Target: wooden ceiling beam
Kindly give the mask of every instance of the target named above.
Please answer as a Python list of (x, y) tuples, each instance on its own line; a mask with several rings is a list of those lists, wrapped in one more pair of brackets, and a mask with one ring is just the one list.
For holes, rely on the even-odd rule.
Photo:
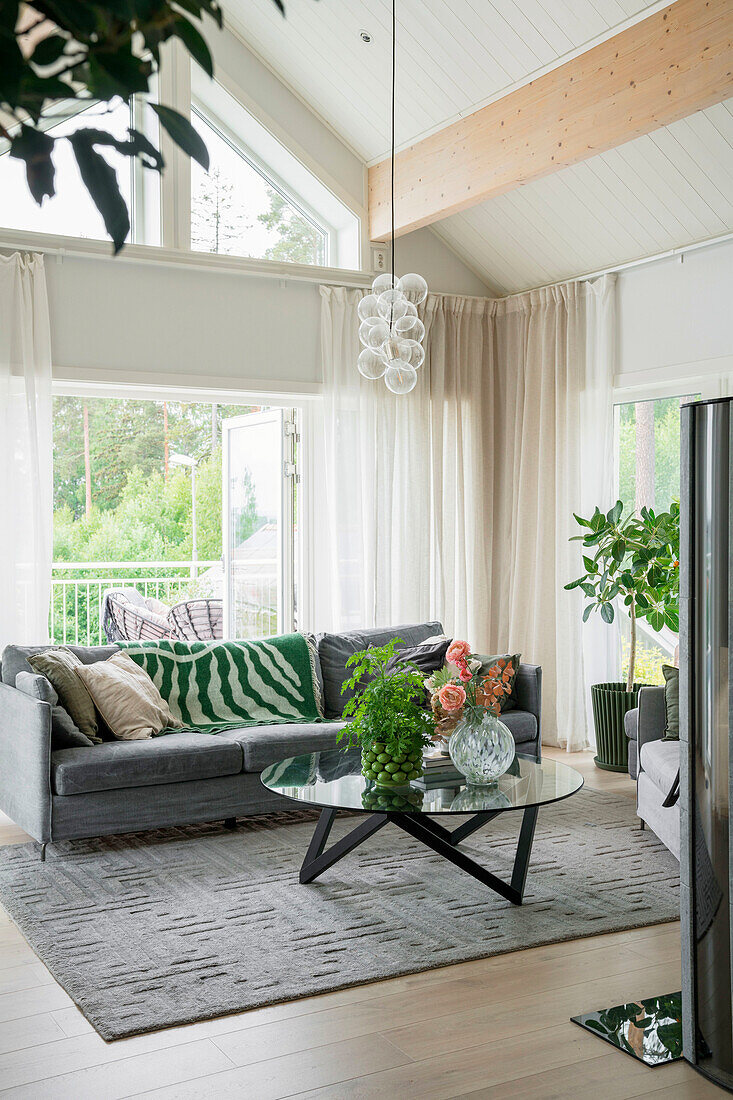
[[(733, 0), (680, 0), (500, 99), (398, 153), (395, 168), (395, 233), (402, 235), (684, 118), (733, 94)], [(385, 242), (390, 236), (390, 182), (389, 159), (369, 168), (370, 239)]]

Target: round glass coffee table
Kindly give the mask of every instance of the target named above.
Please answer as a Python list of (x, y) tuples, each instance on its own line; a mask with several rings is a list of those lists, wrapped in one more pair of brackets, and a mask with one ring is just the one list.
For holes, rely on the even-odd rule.
[[(391, 791), (376, 786), (362, 776), (360, 753), (332, 750), (284, 759), (266, 768), (261, 774), (262, 784), (272, 792), (302, 805), (321, 808), (321, 813), (300, 872), (300, 883), (309, 883), (388, 823), (395, 825), (516, 905), (522, 903), (539, 807), (565, 799), (583, 788), (583, 778), (575, 769), (553, 760), (538, 761), (518, 753), (509, 769), (493, 787), (474, 787), (453, 779), (438, 787), (430, 772), (427, 790), (416, 781), (408, 787)], [(518, 810), (523, 813), (510, 883), (503, 881), (457, 848), (459, 843), (500, 814)], [(338, 810), (370, 812), (370, 816), (329, 848), (325, 849)], [(470, 818), (450, 830), (434, 819), (469, 814)]]

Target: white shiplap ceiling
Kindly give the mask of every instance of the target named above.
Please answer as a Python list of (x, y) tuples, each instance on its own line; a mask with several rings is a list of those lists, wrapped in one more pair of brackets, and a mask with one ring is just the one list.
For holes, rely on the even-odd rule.
[[(663, 5), (654, 0), (397, 0), (398, 54), (396, 141), (399, 148), (460, 117), (543, 71)], [(271, 0), (226, 0), (227, 21), (278, 74), (368, 163), (388, 155), (390, 138), (391, 0), (284, 0), (287, 14), (284, 20)], [(362, 28), (373, 36), (368, 46), (359, 39)]]
[(511, 293), (648, 256), (733, 231), (733, 98), (574, 166), (528, 184), (440, 222), (433, 228), (489, 283), (503, 293)]
[[(439, 222), (433, 228), (496, 292), (511, 293), (623, 263), (733, 231), (733, 99)], [(398, 0), (398, 72), (396, 141), (399, 149), (469, 113), (664, 6), (654, 0), (410, 0)], [(234, 30), (369, 164), (388, 154), (390, 128), (391, 0), (286, 0), (287, 18), (283, 21), (271, 0), (226, 0), (227, 19)], [(363, 29), (372, 34), (372, 43), (364, 46), (358, 33)]]

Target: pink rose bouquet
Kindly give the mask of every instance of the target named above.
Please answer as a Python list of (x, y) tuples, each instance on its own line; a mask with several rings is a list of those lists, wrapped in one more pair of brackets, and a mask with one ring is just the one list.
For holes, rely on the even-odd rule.
[(446, 712), (454, 712), (462, 709), (466, 702), (466, 692), (464, 688), (458, 684), (450, 682), (439, 689), (437, 694), (440, 705)]
[(467, 660), (471, 654), (470, 646), (466, 641), (454, 640), (448, 648), (446, 655), (446, 659), (448, 663), (457, 664), (460, 668), (460, 663)]

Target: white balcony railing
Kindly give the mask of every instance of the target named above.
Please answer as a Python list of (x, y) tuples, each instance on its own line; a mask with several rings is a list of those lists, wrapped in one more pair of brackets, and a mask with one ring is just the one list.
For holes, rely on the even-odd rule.
[[(105, 643), (102, 606), (104, 592), (109, 588), (134, 587), (145, 597), (152, 597), (170, 606), (185, 599), (200, 596), (221, 597), (223, 580), (220, 560), (193, 563), (189, 561), (85, 562), (54, 562), (52, 568), (52, 594), (50, 620), (50, 633), (54, 644), (96, 645)], [(232, 615), (236, 637), (262, 637), (277, 633), (278, 625), (277, 607), (278, 589), (276, 566), (272, 559), (241, 559), (234, 563)]]
[(190, 561), (169, 561), (165, 562), (54, 562), (52, 568), (52, 592), (50, 622), (50, 635), (55, 644), (95, 645), (106, 643), (102, 621), (102, 601), (105, 590), (120, 587), (135, 587), (144, 597), (152, 597), (170, 605), (188, 597), (200, 595), (220, 595), (221, 577), (218, 581), (219, 591), (214, 592), (206, 581), (206, 570), (220, 568), (220, 561), (199, 561), (194, 568)]

